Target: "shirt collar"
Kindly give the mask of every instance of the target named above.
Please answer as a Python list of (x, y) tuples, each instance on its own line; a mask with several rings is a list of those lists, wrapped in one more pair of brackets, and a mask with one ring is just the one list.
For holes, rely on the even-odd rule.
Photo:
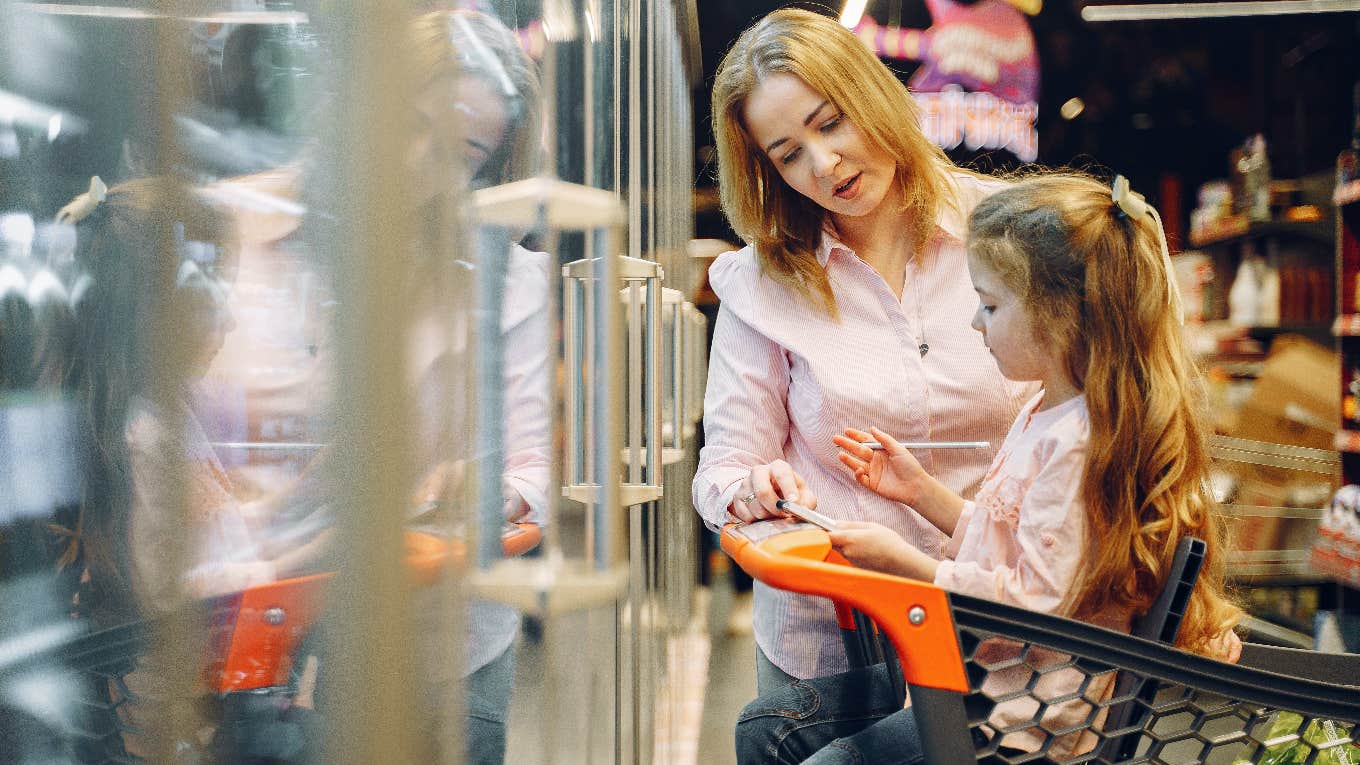
[[(941, 238), (949, 238), (960, 244), (964, 242), (966, 237), (966, 220), (956, 206), (942, 200), (942, 208), (938, 217), (932, 239)], [(834, 224), (829, 216), (825, 216), (822, 226), (822, 236), (816, 254), (819, 264), (825, 268), (832, 254), (838, 251), (853, 255), (854, 251), (840, 240)]]

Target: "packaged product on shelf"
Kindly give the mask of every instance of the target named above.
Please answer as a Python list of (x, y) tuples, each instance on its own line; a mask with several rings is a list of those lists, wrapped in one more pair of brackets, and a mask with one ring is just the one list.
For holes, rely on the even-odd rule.
[(1342, 580), (1352, 582), (1360, 582), (1360, 485), (1346, 485), (1337, 491), (1319, 522), (1317, 536), (1312, 553), (1313, 568)]
[(1233, 170), (1235, 190), (1240, 190), (1240, 195), (1234, 199), (1236, 211), (1247, 216), (1250, 220), (1270, 220), (1270, 165), (1266, 150), (1266, 142), (1263, 135), (1256, 134), (1247, 139), (1242, 148), (1233, 153)]

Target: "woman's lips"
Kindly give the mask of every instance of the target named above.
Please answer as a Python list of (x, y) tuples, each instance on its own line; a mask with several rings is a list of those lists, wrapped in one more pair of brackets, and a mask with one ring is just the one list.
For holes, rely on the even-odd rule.
[(856, 175), (844, 184), (838, 186), (834, 192), (834, 196), (847, 200), (852, 199), (858, 194), (860, 187), (861, 174)]

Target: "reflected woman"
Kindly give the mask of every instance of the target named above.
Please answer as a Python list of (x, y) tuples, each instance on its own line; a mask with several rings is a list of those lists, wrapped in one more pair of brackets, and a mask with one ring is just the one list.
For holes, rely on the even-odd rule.
[[(445, 195), (454, 189), (498, 185), (529, 177), (536, 169), (541, 150), (539, 81), (532, 60), (522, 51), (513, 33), (493, 17), (470, 10), (424, 14), (412, 23), (410, 36), (416, 67), (425, 77), (416, 91), (417, 135), (411, 154), (424, 214), (424, 249), (433, 258), (456, 257), (444, 225)], [(551, 466), (549, 451), (549, 255), (530, 251), (505, 237), (480, 237), (478, 247), (496, 247), (505, 260), (481, 266), (503, 268), (498, 343), (502, 370), (504, 468), (502, 474), (503, 518), (479, 521), (545, 523)], [(514, 677), (515, 639), (519, 631), (520, 613), (505, 604), (474, 600), (468, 613), (462, 679), (465, 690), (467, 761), (471, 763), (503, 763), (506, 746), (505, 723)], [(436, 301), (421, 309), (413, 356), (422, 381), (419, 385), (423, 416), (449, 411), (450, 420), (424, 436), (440, 459), (453, 458), (437, 472), (454, 484), (461, 479), (459, 464), (476, 456), (468, 451), (477, 437), (459, 437), (472, 432), (473, 409), (481, 403), (466, 390), (449, 390), (447, 380), (456, 380), (470, 364), (458, 337), (426, 342), (447, 332), (449, 307)]]

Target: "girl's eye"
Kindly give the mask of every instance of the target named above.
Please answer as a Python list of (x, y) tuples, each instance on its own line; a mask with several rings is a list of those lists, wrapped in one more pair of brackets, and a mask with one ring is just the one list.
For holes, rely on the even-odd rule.
[(985, 314), (990, 315), (995, 311), (995, 306), (981, 305), (980, 307), (981, 311)]
[(838, 115), (826, 123), (821, 128), (821, 132), (828, 133), (839, 127), (843, 120), (843, 115)]
[(801, 153), (801, 148), (798, 148), (791, 151), (783, 156), (780, 160), (782, 164), (787, 165), (796, 160), (796, 159)]

